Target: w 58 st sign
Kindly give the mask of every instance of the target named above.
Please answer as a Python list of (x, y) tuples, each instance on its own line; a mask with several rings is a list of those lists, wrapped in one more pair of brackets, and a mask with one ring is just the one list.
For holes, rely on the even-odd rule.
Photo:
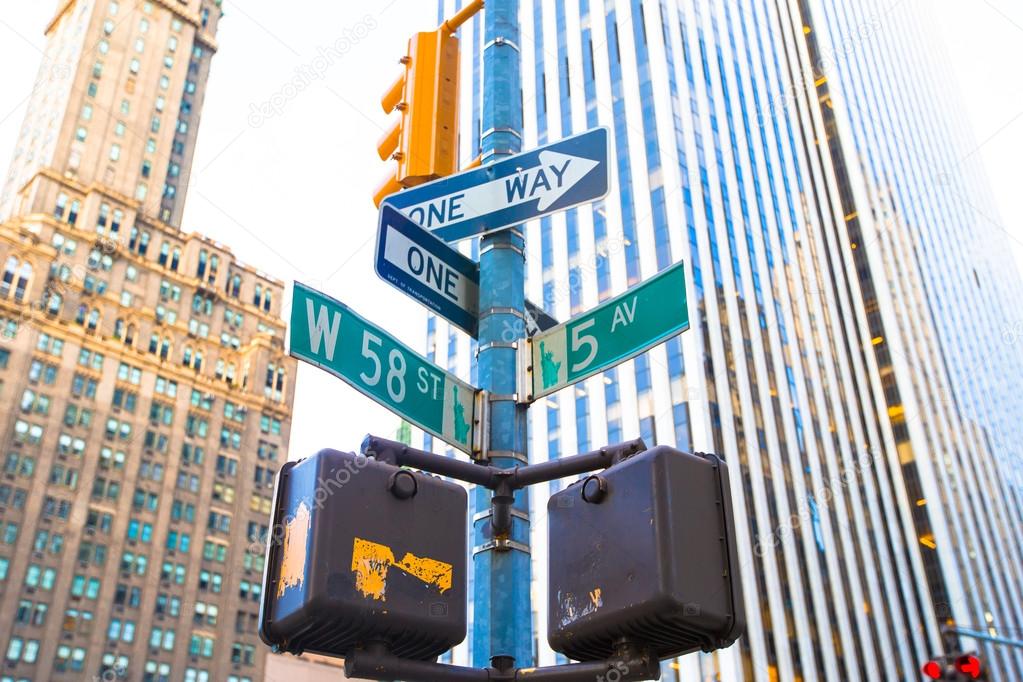
[(299, 283), (294, 284), (290, 328), (290, 354), (336, 375), (356, 389), (428, 432), (466, 452), (472, 452), (474, 408), (476, 389), (417, 354), (386, 332), (358, 315), (345, 305), (322, 293)]

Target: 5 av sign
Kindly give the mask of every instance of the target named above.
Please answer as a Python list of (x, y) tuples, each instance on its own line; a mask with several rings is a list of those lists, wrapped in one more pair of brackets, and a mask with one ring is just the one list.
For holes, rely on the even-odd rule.
[(527, 400), (535, 400), (623, 362), (686, 330), (689, 325), (683, 264), (679, 263), (588, 312), (532, 337), (529, 341)]

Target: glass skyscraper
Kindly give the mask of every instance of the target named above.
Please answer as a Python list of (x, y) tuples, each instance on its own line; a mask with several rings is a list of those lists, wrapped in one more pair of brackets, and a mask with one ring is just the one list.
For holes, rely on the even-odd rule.
[[(1017, 638), (1023, 630), (1023, 457), (1020, 446), (1023, 352), (1004, 340), (1018, 313), (1023, 287), (982, 177), (924, 4), (918, 0), (521, 0), (524, 150), (600, 125), (610, 128), (615, 165), (608, 199), (527, 224), (527, 296), (564, 321), (681, 260), (687, 264), (691, 330), (634, 360), (536, 403), (530, 411), (530, 449), (533, 462), (584, 451), (633, 437), (723, 456), (730, 466), (749, 632), (730, 649), (665, 663), (664, 680), (916, 680), (921, 663), (945, 651), (977, 648), (997, 680), (1023, 680), (1023, 652), (956, 636), (950, 626)], [(478, 16), (462, 28), (462, 161), (477, 157), (480, 134), (482, 20)], [(534, 627), (540, 664), (558, 662), (546, 643), (546, 490), (533, 490)], [(428, 320), (427, 351), (436, 362), (473, 380), (473, 342), (439, 318)], [(460, 3), (440, 0), (437, 19), (452, 15)], [(452, 658), (467, 660), (466, 644)], [(426, 436), (427, 449), (444, 447)]]

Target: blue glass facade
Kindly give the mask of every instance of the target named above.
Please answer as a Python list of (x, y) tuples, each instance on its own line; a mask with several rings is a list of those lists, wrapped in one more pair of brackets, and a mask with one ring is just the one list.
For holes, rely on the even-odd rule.
[[(1023, 632), (1021, 553), (1023, 481), (1019, 451), (1021, 358), (993, 346), (1021, 289), (1006, 250), (993, 241), (974, 248), (978, 208), (969, 201), (982, 185), (970, 176), (947, 178), (949, 192), (928, 181), (928, 174), (955, 161), (957, 153), (937, 141), (960, 138), (928, 103), (935, 94), (928, 74), (898, 74), (892, 55), (915, 65), (926, 33), (909, 16), (868, 0), (689, 0), (521, 0), (524, 149), (601, 125), (612, 131), (613, 187), (607, 199), (527, 224), (527, 295), (564, 320), (681, 260), (688, 266), (691, 330), (646, 354), (532, 406), (529, 444), (534, 462), (634, 437), (723, 455), (731, 470), (750, 632), (729, 650), (664, 662), (662, 680), (912, 680), (921, 662), (944, 650), (940, 625), (949, 622)], [(540, 664), (560, 660), (546, 645), (546, 489), (532, 499), (535, 633)], [(1023, 679), (1023, 659), (989, 648), (999, 679)], [(472, 68), (473, 103), (464, 107), (466, 122), (478, 120), (479, 69)], [(962, 335), (962, 307), (976, 310), (979, 337)], [(462, 28), (463, 45), (478, 54), (478, 25)], [(462, 158), (475, 157), (476, 136), (462, 132)], [(1013, 557), (1014, 566), (993, 568), (988, 557)], [(947, 131), (943, 138), (908, 134), (926, 128)], [(879, 41), (860, 35), (880, 21)], [(470, 349), (470, 341), (457, 334), (447, 344)], [(444, 321), (431, 321), (430, 339), (437, 337)], [(452, 12), (455, 3), (440, 1), (440, 15)], [(453, 658), (466, 661), (463, 644)]]

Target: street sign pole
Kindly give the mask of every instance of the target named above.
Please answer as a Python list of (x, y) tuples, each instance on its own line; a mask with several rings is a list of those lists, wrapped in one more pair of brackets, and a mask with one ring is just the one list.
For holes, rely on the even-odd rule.
[[(524, 239), (521, 225), (482, 236), (480, 251), (479, 332), (478, 373), (480, 385), (491, 402), (488, 456), (492, 465), (506, 469), (527, 462), (526, 405), (517, 401), (517, 345), (523, 343), (521, 336), (517, 341), (508, 341), (507, 329), (524, 329)], [(526, 490), (516, 491), (510, 531), (505, 538), (491, 534), (492, 492), (481, 486), (475, 488), (474, 555), (474, 619), (472, 637), (473, 664), (478, 667), (491, 666), (493, 657), (513, 657), (516, 666), (532, 666), (532, 620), (531, 616), (528, 499)], [(518, 12), (519, 0), (488, 0), (484, 14), (485, 29), (483, 59), (482, 164), (492, 164), (520, 151), (522, 127)]]

